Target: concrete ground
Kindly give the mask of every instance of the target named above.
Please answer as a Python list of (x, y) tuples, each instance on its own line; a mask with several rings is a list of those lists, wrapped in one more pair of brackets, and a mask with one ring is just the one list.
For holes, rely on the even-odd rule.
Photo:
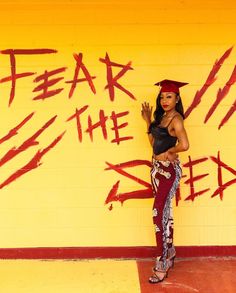
[(236, 257), (226, 257), (224, 258), (185, 258), (176, 260), (174, 268), (169, 271), (169, 276), (161, 283), (153, 285), (148, 283), (148, 278), (151, 273), (151, 269), (153, 265), (153, 260), (66, 260), (0, 260), (0, 292), (3, 293), (50, 293), (116, 293), (147, 293), (151, 292), (186, 293), (196, 292), (205, 293), (236, 293)]

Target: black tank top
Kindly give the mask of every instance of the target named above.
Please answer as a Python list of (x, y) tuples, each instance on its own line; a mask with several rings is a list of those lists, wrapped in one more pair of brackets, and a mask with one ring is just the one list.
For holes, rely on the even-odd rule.
[(154, 139), (153, 148), (153, 153), (156, 155), (158, 155), (162, 153), (175, 146), (177, 141), (177, 137), (171, 136), (168, 131), (168, 127), (176, 115), (174, 116), (173, 116), (171, 120), (166, 127), (160, 126), (152, 127), (150, 131)]

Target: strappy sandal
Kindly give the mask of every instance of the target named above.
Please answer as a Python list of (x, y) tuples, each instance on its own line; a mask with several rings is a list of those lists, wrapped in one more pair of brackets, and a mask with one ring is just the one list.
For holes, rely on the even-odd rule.
[[(174, 265), (174, 264), (173, 260), (168, 259), (166, 260), (167, 264), (167, 271), (170, 267), (171, 269)], [(152, 270), (154, 273), (160, 271), (158, 262), (160, 261), (157, 261), (156, 264), (155, 268), (154, 266)], [(166, 272), (164, 271), (160, 270), (162, 271), (160, 272)]]
[(174, 266), (174, 262), (176, 255), (173, 256), (169, 259), (168, 260), (170, 263), (170, 267), (173, 268)]
[(168, 249), (168, 254), (167, 259), (171, 268), (175, 267), (174, 266), (174, 261), (176, 256), (176, 252), (174, 247), (172, 247)]
[[(156, 271), (149, 279), (149, 283), (153, 284), (161, 282), (166, 278), (168, 277), (168, 271)], [(163, 278), (160, 278), (157, 274), (157, 272), (164, 273), (164, 274)]]
[[(167, 258), (166, 260), (168, 269), (171, 268), (175, 267), (174, 266), (174, 261), (176, 256), (176, 252), (174, 248), (174, 247), (170, 248), (168, 250)], [(156, 272), (158, 271), (159, 263), (158, 265), (159, 261), (157, 261), (156, 264), (155, 268), (154, 266), (152, 270), (154, 271), (152, 272)]]
[[(164, 263), (161, 257), (156, 261), (156, 265), (153, 269), (154, 274), (149, 278), (149, 282), (152, 283), (157, 283), (161, 282), (166, 278), (168, 277), (169, 264), (167, 261), (165, 266), (164, 267)], [(162, 278), (157, 275), (158, 272), (164, 274)]]

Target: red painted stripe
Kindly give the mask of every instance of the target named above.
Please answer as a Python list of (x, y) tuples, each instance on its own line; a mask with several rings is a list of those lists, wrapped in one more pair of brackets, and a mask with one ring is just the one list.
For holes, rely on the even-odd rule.
[[(0, 259), (68, 259), (105, 258), (150, 258), (155, 257), (155, 247), (147, 247), (142, 246), (138, 247), (60, 247), (46, 247), (24, 248), (0, 248)], [(236, 246), (180, 246), (176, 247), (177, 257), (188, 257), (211, 256), (236, 256)]]
[(178, 246), (180, 247), (176, 247), (177, 256), (180, 257), (188, 257), (211, 256), (236, 256), (236, 246)]

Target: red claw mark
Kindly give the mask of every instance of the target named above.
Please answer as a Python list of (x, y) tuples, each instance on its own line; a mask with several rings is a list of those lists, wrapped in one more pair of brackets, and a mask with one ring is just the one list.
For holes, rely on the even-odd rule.
[(211, 107), (205, 118), (204, 122), (205, 124), (212, 115), (219, 104), (225, 97), (228, 93), (231, 87), (236, 81), (236, 66), (235, 66), (230, 78), (222, 90), (221, 87), (218, 91), (216, 100), (215, 101)]
[(5, 181), (0, 184), (0, 190), (14, 181), (18, 178), (32, 170), (37, 168), (42, 164), (41, 160), (44, 155), (49, 151), (56, 146), (56, 145), (62, 138), (65, 133), (64, 131), (63, 133), (58, 136), (52, 143), (45, 148), (41, 150), (38, 150), (37, 152), (31, 160), (24, 166), (8, 177)]
[(8, 132), (8, 134), (1, 138), (0, 139), (0, 144), (1, 144), (6, 141), (10, 139), (14, 136), (18, 134), (18, 130), (31, 119), (34, 114), (34, 112), (33, 112), (30, 114), (21, 122), (15, 127)]
[(222, 120), (218, 128), (219, 129), (224, 125), (233, 114), (236, 110), (236, 99), (225, 116)]
[(233, 179), (223, 184), (222, 175), (222, 167), (230, 172), (235, 176), (236, 176), (236, 170), (235, 170), (227, 165), (223, 162), (221, 161), (220, 157), (220, 153), (218, 150), (218, 154), (217, 158), (213, 156), (210, 156), (211, 160), (218, 165), (218, 187), (214, 192), (211, 197), (214, 197), (219, 194), (221, 200), (223, 200), (224, 190), (233, 184), (235, 184), (236, 183), (236, 179)]
[(225, 52), (219, 60), (216, 60), (215, 64), (214, 64), (212, 69), (209, 74), (205, 83), (202, 88), (198, 91), (196, 93), (192, 102), (192, 103), (186, 111), (185, 113), (185, 117), (187, 118), (193, 110), (195, 108), (200, 104), (201, 100), (202, 97), (210, 86), (215, 82), (217, 78), (216, 75), (220, 69), (224, 62), (229, 56), (233, 48), (234, 47), (231, 47)]
[[(109, 93), (110, 100), (113, 101), (114, 101), (115, 95), (115, 87), (122, 91), (126, 94), (132, 99), (136, 100), (135, 96), (129, 91), (122, 86), (122, 85), (117, 82), (128, 70), (133, 70), (133, 68), (131, 66), (131, 62), (130, 62), (125, 65), (119, 64), (111, 61), (107, 53), (106, 54), (105, 59), (101, 58), (99, 59), (101, 62), (106, 64), (107, 70), (107, 84), (104, 89), (108, 89)], [(116, 67), (120, 67), (122, 68), (120, 72), (114, 77), (113, 78), (112, 66)]]
[(16, 156), (20, 153), (24, 151), (30, 147), (36, 145), (38, 145), (38, 141), (36, 141), (36, 138), (52, 124), (55, 120), (57, 116), (55, 116), (48, 121), (36, 132), (30, 138), (25, 141), (18, 147), (14, 147), (7, 152), (1, 159), (0, 157), (0, 166), (4, 165), (7, 162)]
[(60, 88), (52, 90), (49, 91), (48, 88), (52, 86), (64, 78), (65, 77), (61, 77), (49, 80), (49, 78), (53, 75), (63, 72), (66, 70), (66, 67), (63, 67), (50, 71), (45, 70), (45, 72), (34, 79), (34, 82), (38, 82), (42, 80), (43, 80), (42, 84), (41, 84), (34, 89), (33, 92), (42, 91), (44, 91), (42, 93), (32, 99), (35, 100), (39, 100), (39, 99), (43, 100), (50, 97), (60, 93), (63, 89), (64, 88)]
[(123, 202), (129, 199), (151, 198), (153, 197), (152, 188), (151, 184), (133, 175), (132, 175), (122, 169), (133, 167), (145, 165), (149, 167), (151, 167), (151, 162), (146, 160), (134, 160), (132, 161), (126, 162), (119, 164), (114, 165), (107, 162), (105, 163), (109, 166), (104, 170), (113, 170), (122, 175), (146, 187), (145, 189), (128, 192), (122, 193), (118, 193), (118, 192), (120, 181), (118, 181), (114, 184), (109, 193), (106, 199), (105, 204), (107, 204), (111, 202), (118, 201), (122, 203), (123, 205)]
[(190, 186), (190, 195), (184, 200), (190, 200), (194, 201), (195, 197), (199, 196), (206, 192), (210, 190), (210, 188), (205, 189), (198, 192), (195, 192), (195, 189), (194, 182), (199, 180), (209, 175), (209, 173), (203, 174), (197, 176), (193, 176), (193, 166), (194, 166), (208, 160), (208, 158), (203, 158), (195, 160), (192, 161), (190, 155), (189, 157), (189, 162), (184, 164), (183, 167), (188, 167), (189, 169), (190, 178), (183, 183), (191, 185)]
[[(78, 54), (80, 55), (76, 54), (73, 55), (76, 61), (76, 66), (73, 80), (69, 81), (66, 81), (66, 83), (70, 83), (72, 84), (71, 87), (69, 94), (69, 98), (71, 98), (73, 94), (76, 87), (77, 83), (87, 81), (90, 87), (91, 91), (95, 94), (96, 94), (96, 90), (92, 80), (96, 78), (95, 76), (91, 76), (88, 70), (82, 61), (83, 55), (84, 54), (80, 53)], [(80, 69), (82, 70), (85, 77), (85, 78), (78, 79), (78, 77)]]
[(58, 52), (56, 50), (48, 49), (8, 49), (0, 51), (1, 54), (6, 54), (10, 56), (11, 74), (12, 75), (1, 79), (0, 78), (0, 83), (11, 81), (11, 89), (9, 103), (9, 108), (15, 97), (15, 93), (16, 81), (17, 79), (29, 76), (35, 74), (34, 72), (30, 72), (16, 73), (16, 60), (15, 55), (23, 55), (42, 54), (47, 54), (54, 53)]

